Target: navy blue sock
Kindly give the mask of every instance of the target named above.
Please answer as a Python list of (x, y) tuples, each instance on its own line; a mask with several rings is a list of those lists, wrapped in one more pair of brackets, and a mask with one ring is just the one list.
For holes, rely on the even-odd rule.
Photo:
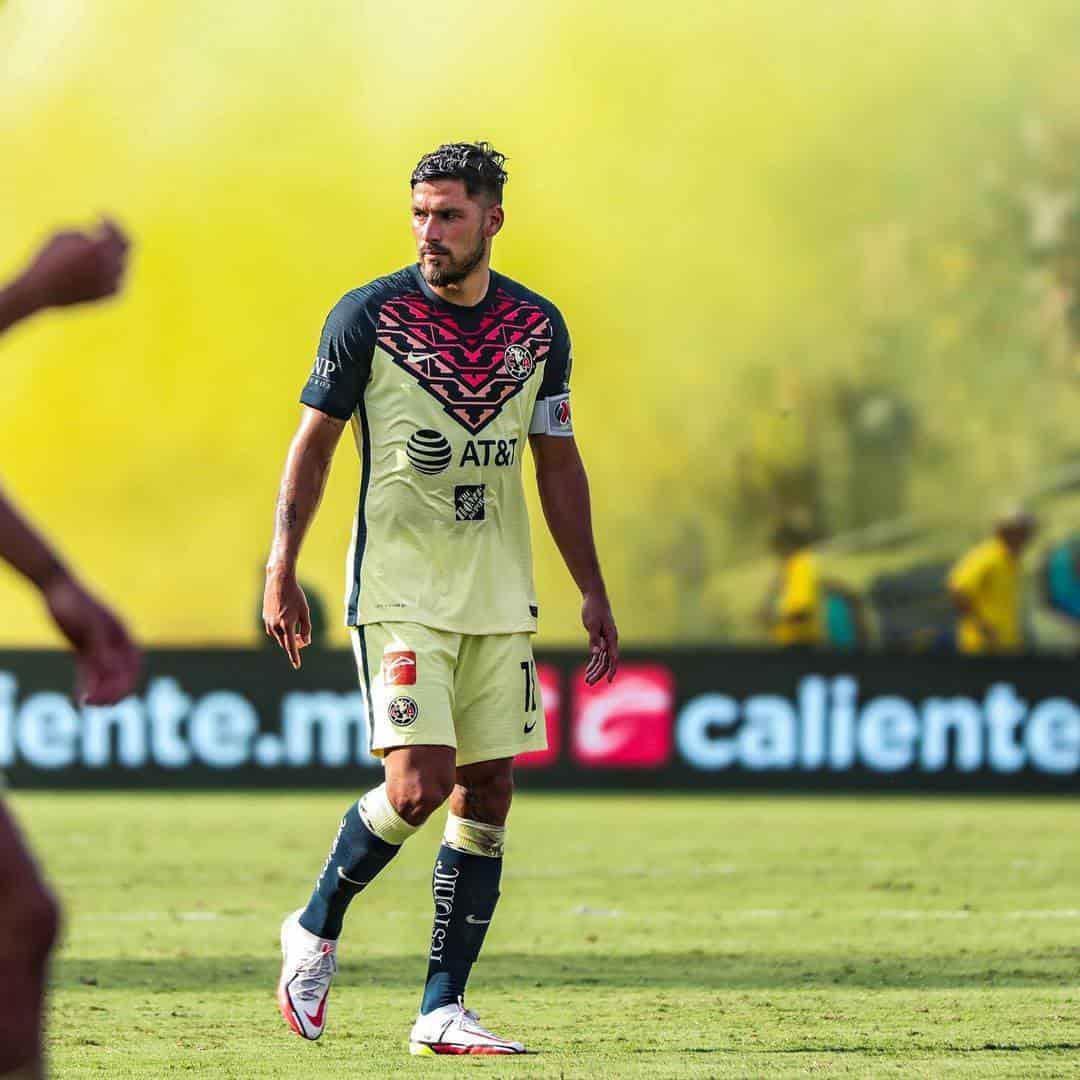
[(360, 816), (355, 802), (346, 812), (324, 867), (309, 901), (299, 918), (300, 926), (321, 938), (335, 939), (339, 937), (345, 912), (352, 899), (387, 865), (400, 849), (400, 845), (391, 844), (372, 833)]
[(444, 845), (439, 850), (433, 874), (433, 892), (435, 904), (435, 917), (429, 957), (428, 973), (420, 1010), (424, 1014), (457, 1001), (464, 993), (471, 969), (479, 954), (499, 896), (502, 859), (466, 853)]

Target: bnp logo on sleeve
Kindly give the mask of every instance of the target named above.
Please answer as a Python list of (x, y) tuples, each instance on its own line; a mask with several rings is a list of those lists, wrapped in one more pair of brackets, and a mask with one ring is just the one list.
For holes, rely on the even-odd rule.
[(330, 387), (333, 377), (339, 366), (335, 361), (320, 357), (316, 357), (314, 361), (311, 376), (311, 380), (325, 387)]

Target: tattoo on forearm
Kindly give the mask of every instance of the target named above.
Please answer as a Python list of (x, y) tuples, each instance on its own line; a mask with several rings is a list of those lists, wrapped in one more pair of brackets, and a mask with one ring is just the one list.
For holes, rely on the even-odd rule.
[(284, 497), (279, 501), (278, 508), (278, 521), (280, 526), (286, 530), (290, 530), (294, 528), (296, 524), (298, 516), (295, 502)]

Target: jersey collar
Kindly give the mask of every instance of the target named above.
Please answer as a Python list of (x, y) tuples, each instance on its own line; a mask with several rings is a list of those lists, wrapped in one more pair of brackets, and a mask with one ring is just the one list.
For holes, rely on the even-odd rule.
[(480, 313), (487, 309), (497, 290), (498, 285), (497, 280), (499, 276), (493, 269), (489, 269), (489, 279), (488, 288), (484, 296), (474, 305), (469, 306), (455, 304), (447, 301), (436, 293), (428, 284), (420, 271), (418, 264), (412, 264), (409, 268), (411, 274), (418, 287), (426, 297), (446, 310), (467, 315)]

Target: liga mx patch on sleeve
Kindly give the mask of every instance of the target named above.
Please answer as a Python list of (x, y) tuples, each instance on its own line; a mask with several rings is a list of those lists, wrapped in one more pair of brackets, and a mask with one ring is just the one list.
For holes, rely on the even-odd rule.
[(562, 394), (546, 398), (537, 401), (529, 434), (540, 434), (560, 436), (571, 436), (573, 432), (569, 394)]

